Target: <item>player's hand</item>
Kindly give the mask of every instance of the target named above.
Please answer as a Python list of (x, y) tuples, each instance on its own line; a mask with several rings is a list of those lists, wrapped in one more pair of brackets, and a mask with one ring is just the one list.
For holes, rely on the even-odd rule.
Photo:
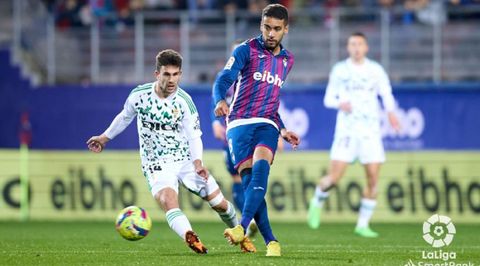
[(88, 149), (92, 151), (93, 152), (98, 153), (102, 152), (106, 144), (110, 139), (103, 134), (99, 136), (94, 136), (90, 138), (87, 142)]
[(352, 111), (352, 107), (350, 102), (341, 102), (339, 106), (339, 109), (346, 113), (351, 113)]
[(300, 143), (300, 137), (295, 133), (291, 131), (287, 131), (286, 129), (282, 129), (281, 134), (281, 135), (285, 141), (286, 140), (289, 144), (290, 143), (293, 149), (296, 150), (298, 146)]
[(212, 125), (213, 133), (215, 138), (220, 140), (225, 141), (226, 137), (226, 132), (225, 128), (221, 123), (216, 120)]
[(208, 179), (209, 175), (208, 169), (207, 168), (203, 166), (202, 161), (197, 159), (193, 162), (196, 174), (202, 177), (206, 180)]
[(229, 111), (229, 108), (225, 100), (222, 100), (217, 103), (214, 111), (216, 116), (219, 117), (228, 115)]
[(389, 112), (388, 115), (389, 122), (392, 127), (396, 132), (400, 132), (401, 128), (401, 126), (399, 121), (397, 117), (394, 112)]

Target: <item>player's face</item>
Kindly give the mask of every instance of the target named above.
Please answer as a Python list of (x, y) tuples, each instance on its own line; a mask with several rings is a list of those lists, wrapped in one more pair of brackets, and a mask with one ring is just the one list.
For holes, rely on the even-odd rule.
[(368, 51), (368, 45), (366, 39), (360, 36), (350, 36), (348, 40), (347, 49), (349, 54), (352, 59), (356, 61), (360, 61), (364, 59)]
[(271, 17), (264, 16), (260, 27), (265, 45), (267, 49), (271, 50), (275, 50), (280, 44), (284, 35), (284, 34), (288, 33), (288, 25), (285, 25), (285, 21)]
[(159, 89), (162, 94), (166, 97), (175, 92), (177, 88), (182, 73), (179, 67), (171, 65), (166, 65), (168, 66), (161, 66), (160, 71), (155, 71), (155, 75), (157, 80)]

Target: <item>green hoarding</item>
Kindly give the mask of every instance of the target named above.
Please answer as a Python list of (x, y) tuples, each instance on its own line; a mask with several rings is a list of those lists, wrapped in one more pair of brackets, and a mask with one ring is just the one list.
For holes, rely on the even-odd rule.
[[(138, 153), (134, 151), (123, 152), (107, 151), (101, 154), (93, 154), (88, 152), (42, 151), (31, 151), (29, 156), (30, 204), (30, 218), (38, 220), (49, 219), (78, 220), (114, 220), (117, 213), (123, 206), (130, 205), (142, 206), (148, 210), (153, 219), (164, 220), (164, 213), (156, 204), (147, 188), (146, 180), (142, 175)], [(457, 222), (480, 222), (480, 152), (442, 152), (389, 153), (386, 164), (382, 168), (379, 188), (378, 205), (371, 222), (416, 222), (424, 220), (434, 213), (440, 213), (449, 216)], [(286, 152), (277, 154), (271, 172), (267, 197), (270, 219), (280, 221), (304, 221), (309, 200), (313, 193), (315, 184), (326, 171), (328, 164), (328, 152)], [(330, 197), (325, 206), (324, 221), (355, 221), (365, 179), (363, 168), (356, 163), (350, 167), (337, 187), (331, 190)], [(0, 150), (0, 208), (2, 212), (1, 219), (20, 219), (19, 151), (11, 150)], [(219, 218), (203, 201), (182, 188), (180, 192), (181, 207), (191, 220), (215, 220)], [(225, 169), (221, 151), (207, 151), (204, 157), (205, 163), (220, 184), (227, 198), (231, 198), (231, 180)]]

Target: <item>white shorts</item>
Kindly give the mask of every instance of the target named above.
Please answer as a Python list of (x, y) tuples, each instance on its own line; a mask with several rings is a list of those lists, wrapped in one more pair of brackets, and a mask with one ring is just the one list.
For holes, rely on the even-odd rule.
[(381, 163), (385, 162), (385, 154), (383, 145), (381, 137), (371, 136), (335, 136), (333, 143), (331, 148), (330, 155), (331, 160), (336, 160), (351, 163), (358, 159), (361, 164), (376, 163)]
[(209, 195), (220, 188), (212, 175), (206, 180), (202, 177), (196, 174), (193, 163), (190, 159), (185, 161), (163, 163), (159, 165), (152, 171), (145, 171), (150, 190), (153, 196), (154, 196), (161, 190), (167, 187), (174, 189), (178, 195), (178, 191), (179, 183), (183, 185), (188, 190), (203, 198)]

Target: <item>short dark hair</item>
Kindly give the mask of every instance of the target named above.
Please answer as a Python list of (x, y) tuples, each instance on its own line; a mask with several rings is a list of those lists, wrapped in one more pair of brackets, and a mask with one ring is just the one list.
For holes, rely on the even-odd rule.
[(160, 71), (161, 66), (168, 66), (166, 65), (178, 66), (181, 70), (182, 64), (182, 56), (176, 51), (172, 49), (167, 49), (159, 52), (156, 57), (156, 71)]
[(285, 25), (289, 24), (288, 23), (288, 11), (286, 7), (280, 4), (270, 4), (264, 8), (262, 12), (262, 20), (264, 16), (268, 17), (272, 17), (280, 20), (284, 20)]
[(355, 32), (351, 33), (349, 37), (361, 37), (366, 41), (368, 40), (366, 36), (363, 32)]

